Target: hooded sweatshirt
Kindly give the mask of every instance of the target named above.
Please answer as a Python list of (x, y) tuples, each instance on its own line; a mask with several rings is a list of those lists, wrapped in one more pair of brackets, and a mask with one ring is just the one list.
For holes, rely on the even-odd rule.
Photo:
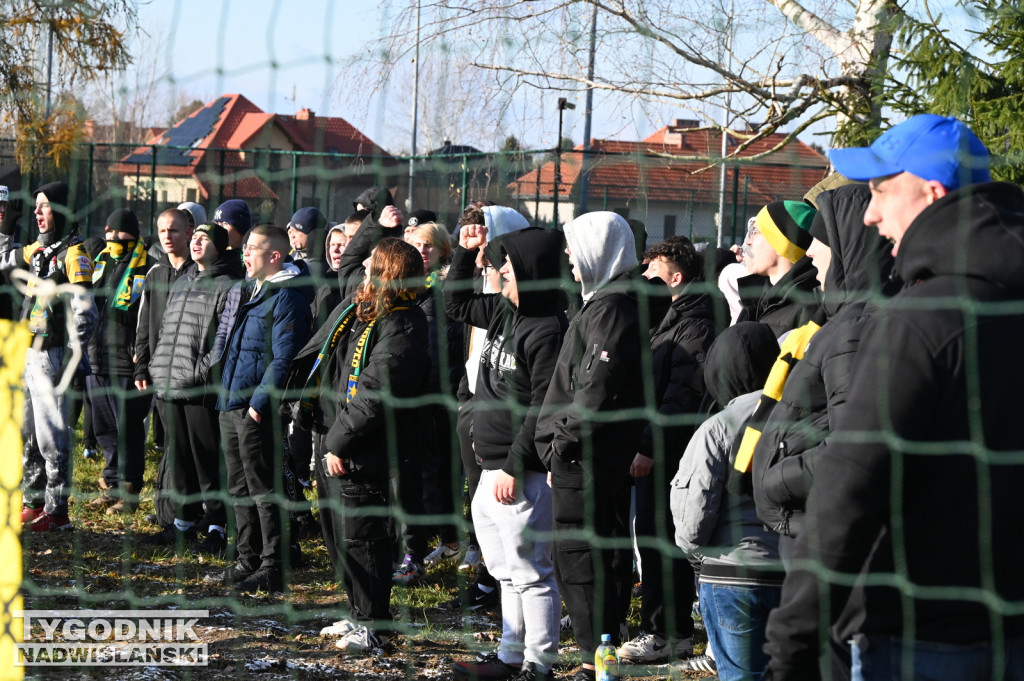
[[(525, 217), (513, 209), (505, 206), (486, 206), (481, 209), (484, 214), (486, 226), (488, 230), (488, 239), (492, 241), (504, 235), (527, 228), (529, 224)], [(483, 339), (486, 329), (468, 325), (465, 340), (466, 351), (465, 374), (466, 380), (465, 387), (470, 395), (475, 391), (477, 383), (477, 374), (480, 364), (480, 353), (483, 346)], [(485, 278), (482, 283), (482, 291), (487, 294), (496, 294), (499, 292), (490, 290), (489, 283)], [(460, 396), (466, 395), (467, 391), (460, 387)]]
[[(1019, 339), (1024, 336), (1024, 267), (1024, 191), (1007, 183), (984, 183), (952, 192), (924, 209), (909, 226), (902, 239), (894, 270), (907, 287), (880, 307), (865, 328), (847, 401), (833, 425), (833, 442), (819, 457), (807, 507), (807, 530), (798, 538), (796, 558), (811, 557), (850, 580), (864, 572), (876, 579), (869, 587), (860, 580), (854, 588), (831, 584), (831, 603), (821, 601), (821, 571), (794, 570), (787, 576), (782, 604), (769, 618), (767, 651), (773, 678), (809, 678), (816, 673), (823, 623), (834, 623), (833, 636), (842, 642), (857, 634), (901, 637), (911, 631), (917, 640), (962, 645), (1024, 635), (1024, 580), (1024, 515), (1019, 512), (1024, 466), (1009, 454), (1024, 450), (1024, 430), (1020, 426), (1019, 392), (1024, 380), (1024, 362), (1019, 361)], [(1019, 614), (1000, 614), (991, 604), (998, 598)], [(906, 586), (897, 589), (877, 580), (887, 574)]]
[(637, 263), (632, 232), (624, 219), (615, 213), (602, 212), (582, 215), (566, 226), (565, 234), (582, 283), (585, 303), (573, 319), (566, 333), (538, 421), (536, 443), (548, 470), (554, 457), (566, 462), (591, 460), (596, 469), (607, 475), (626, 475), (642, 431), (643, 421), (625, 411), (643, 407), (642, 349), (649, 346), (649, 332), (640, 322), (636, 296), (631, 290), (629, 274)]
[(584, 303), (588, 302), (599, 289), (618, 277), (637, 267), (638, 261), (635, 251), (635, 239), (626, 220), (614, 212), (595, 212), (582, 215), (565, 226), (565, 236), (582, 285)]
[[(88, 288), (92, 287), (93, 265), (92, 258), (84, 247), (75, 225), (68, 229), (67, 218), (72, 208), (68, 207), (69, 188), (64, 182), (52, 182), (37, 188), (33, 193), (34, 197), (44, 193), (53, 211), (54, 224), (52, 229), (24, 247), (20, 247), (16, 242), (14, 221), (4, 221), (0, 233), (0, 269), (6, 271), (16, 268), (25, 269), (38, 277), (52, 281), (56, 284), (71, 283)], [(31, 331), (42, 338), (43, 349), (67, 346), (65, 307), (71, 310), (77, 337), (83, 345), (93, 333), (97, 321), (96, 308), (85, 296), (73, 299), (66, 305), (52, 301), (44, 306), (36, 297), (25, 297), (21, 307), (21, 318), (27, 320)]]
[(326, 320), (328, 315), (341, 300), (341, 283), (337, 275), (337, 271), (331, 267), (329, 255), (329, 247), (332, 235), (338, 232), (344, 233), (344, 222), (328, 228), (324, 243), (325, 263), (325, 268), (320, 279), (315, 279), (316, 291), (312, 310), (314, 327), (319, 328)]
[[(476, 459), (484, 470), (500, 469), (516, 477), (526, 470), (545, 472), (534, 443), (538, 411), (544, 399), (568, 322), (563, 312), (564, 304), (558, 285), (560, 272), (561, 233), (534, 227), (507, 234), (488, 242), (487, 248), (500, 263), (507, 256), (512, 265), (519, 292), (518, 308), (502, 295), (475, 293), (467, 286), (472, 278), (476, 251), (457, 249), (445, 291), (446, 310), (453, 319), (486, 328), (473, 403), (474, 409), (472, 436)], [(548, 284), (543, 288), (536, 288), (543, 282)]]
[(867, 302), (870, 296), (879, 295), (892, 270), (891, 244), (874, 229), (864, 226), (863, 217), (871, 198), (868, 185), (848, 185), (818, 195), (819, 210), (812, 231), (817, 231), (832, 250), (832, 259), (826, 277), (824, 308), (830, 319), (810, 340), (802, 360), (795, 364), (778, 401), (767, 420), (754, 452), (753, 471), (754, 494), (760, 517), (767, 526), (783, 535), (797, 536), (802, 528), (805, 503), (814, 475), (815, 462), (828, 443), (829, 430), (849, 391), (853, 368), (865, 324), (875, 308)]

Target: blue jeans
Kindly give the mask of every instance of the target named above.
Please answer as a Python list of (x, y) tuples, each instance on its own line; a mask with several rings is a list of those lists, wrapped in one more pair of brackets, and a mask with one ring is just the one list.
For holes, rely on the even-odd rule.
[(1000, 678), (1006, 681), (1019, 681), (1024, 679), (1024, 637), (1006, 639), (1003, 659), (1000, 664), (993, 665), (993, 642), (959, 645), (921, 641), (909, 641), (887, 636), (859, 636), (851, 643), (852, 661), (852, 681), (913, 679), (923, 681), (988, 681), (994, 678)]
[(781, 600), (781, 586), (742, 586), (700, 583), (699, 588), (701, 612), (721, 681), (753, 681), (760, 678), (768, 662), (768, 657), (763, 650), (766, 638), (765, 631), (768, 616), (771, 610), (779, 605)]

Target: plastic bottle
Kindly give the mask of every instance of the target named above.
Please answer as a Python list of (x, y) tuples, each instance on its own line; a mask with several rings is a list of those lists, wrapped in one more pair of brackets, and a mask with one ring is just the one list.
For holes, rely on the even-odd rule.
[(601, 643), (595, 651), (595, 671), (596, 681), (618, 681), (619, 677), (619, 660), (616, 647), (611, 643), (611, 636), (608, 634), (603, 634), (601, 638)]

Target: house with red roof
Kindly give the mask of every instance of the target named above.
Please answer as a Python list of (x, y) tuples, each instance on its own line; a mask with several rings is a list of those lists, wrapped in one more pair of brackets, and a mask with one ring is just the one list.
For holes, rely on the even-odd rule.
[(239, 198), (248, 201), (255, 218), (285, 224), (297, 207), (317, 205), (331, 220), (342, 221), (352, 210), (352, 199), (372, 183), (381, 169), (397, 163), (369, 138), (341, 117), (319, 117), (306, 107), (292, 116), (265, 112), (240, 94), (226, 94), (212, 101), (169, 128), (160, 132), (109, 167), (119, 177), (129, 203), (155, 202), (158, 211), (185, 201), (195, 201), (212, 209), (227, 199)]
[[(593, 140), (585, 161), (588, 180), (587, 211), (610, 210), (645, 223), (651, 244), (674, 234), (715, 241), (722, 188), (720, 165), (722, 137), (719, 131), (700, 129), (698, 121), (677, 119), (641, 141)], [(828, 162), (821, 154), (797, 138), (775, 152), (770, 151), (784, 139), (785, 133), (775, 133), (757, 141), (726, 164), (723, 243), (732, 243), (743, 238), (748, 220), (764, 205), (777, 199), (801, 199), (804, 193), (827, 174)], [(510, 191), (518, 197), (520, 210), (537, 222), (551, 222), (554, 216), (555, 164), (553, 158), (511, 182)], [(572, 219), (579, 204), (584, 157), (581, 145), (562, 153), (558, 221), (563, 224)], [(744, 141), (731, 135), (727, 139), (731, 153)]]

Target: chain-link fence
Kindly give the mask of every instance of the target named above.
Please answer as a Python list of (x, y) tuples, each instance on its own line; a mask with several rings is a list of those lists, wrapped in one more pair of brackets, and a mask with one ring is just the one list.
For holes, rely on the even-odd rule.
[[(673, 235), (684, 235), (695, 241), (715, 242), (720, 234), (725, 245), (741, 242), (747, 219), (772, 200), (798, 199), (826, 173), (825, 162), (747, 162), (727, 165), (724, 173), (707, 159), (673, 158), (661, 154), (599, 150), (554, 152), (550, 150), (500, 152), (454, 151), (412, 158), (386, 155), (369, 156), (259, 148), (206, 148), (85, 143), (78, 146), (68, 167), (53, 174), (69, 182), (83, 236), (102, 236), (103, 222), (115, 208), (128, 207), (139, 217), (144, 236), (155, 233), (155, 218), (165, 209), (190, 200), (211, 210), (228, 199), (245, 199), (255, 222), (268, 221), (284, 226), (297, 208), (314, 205), (332, 221), (341, 222), (353, 211), (352, 200), (369, 185), (389, 187), (400, 207), (435, 211), (440, 222), (452, 227), (469, 201), (485, 201), (518, 209), (534, 224), (549, 227), (587, 211), (608, 210), (645, 223), (651, 244)], [(15, 196), (25, 199), (42, 178), (17, 172), (12, 143), (0, 141), (0, 165)]]

